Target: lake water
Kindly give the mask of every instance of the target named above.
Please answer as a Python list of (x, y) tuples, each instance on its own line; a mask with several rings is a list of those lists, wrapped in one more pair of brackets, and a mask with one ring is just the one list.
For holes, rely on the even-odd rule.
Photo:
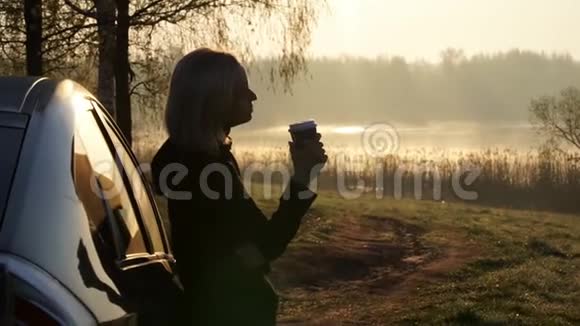
[[(532, 126), (527, 123), (499, 123), (483, 125), (478, 123), (452, 122), (437, 123), (433, 122), (422, 126), (413, 126), (401, 124), (338, 125), (320, 125), (318, 129), (323, 136), (324, 145), (357, 148), (362, 148), (374, 142), (380, 146), (389, 146), (399, 150), (422, 148), (448, 149), (459, 150), (478, 150), (490, 148), (508, 148), (526, 151), (536, 147), (543, 141)], [(268, 128), (254, 129), (249, 125), (232, 129), (232, 137), (237, 146), (286, 146), (289, 136), (287, 126), (276, 126)]]

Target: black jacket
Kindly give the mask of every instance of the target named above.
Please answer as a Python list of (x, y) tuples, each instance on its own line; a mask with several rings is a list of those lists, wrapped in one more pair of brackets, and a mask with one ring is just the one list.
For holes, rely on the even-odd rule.
[[(302, 218), (316, 197), (306, 186), (290, 181), (280, 199), (277, 211), (268, 219), (257, 206), (244, 188), (238, 165), (228, 145), (222, 146), (219, 155), (212, 156), (202, 152), (185, 152), (180, 150), (168, 140), (161, 146), (152, 163), (152, 171), (156, 190), (168, 197), (168, 211), (171, 224), (171, 237), (179, 275), (193, 312), (194, 321), (201, 325), (274, 325), (277, 306), (277, 296), (264, 276), (269, 270), (269, 263), (281, 255), (296, 234)], [(254, 268), (245, 268), (244, 260), (239, 253), (239, 248), (255, 248), (254, 254), (263, 258), (263, 263)]]

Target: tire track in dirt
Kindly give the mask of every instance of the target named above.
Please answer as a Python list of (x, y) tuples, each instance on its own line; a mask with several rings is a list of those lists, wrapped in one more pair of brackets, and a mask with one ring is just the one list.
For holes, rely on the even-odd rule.
[[(344, 217), (331, 223), (312, 219), (304, 232), (296, 245), (291, 247), (283, 257), (274, 264), (271, 277), (282, 296), (292, 302), (311, 297), (332, 302), (333, 294), (338, 295), (342, 292), (358, 293), (381, 297), (388, 305), (396, 306), (398, 300), (410, 295), (420, 283), (437, 281), (447, 273), (461, 267), (467, 261), (474, 256), (475, 251), (456, 238), (450, 240), (446, 247), (435, 247), (426, 243), (421, 238), (427, 231), (415, 225), (406, 223), (395, 218), (386, 216), (364, 215), (359, 217)], [(337, 313), (326, 310), (315, 318), (297, 315), (283, 311), (280, 325), (369, 325), (348, 315), (352, 313), (338, 303), (331, 308)], [(339, 316), (327, 316), (334, 314)]]

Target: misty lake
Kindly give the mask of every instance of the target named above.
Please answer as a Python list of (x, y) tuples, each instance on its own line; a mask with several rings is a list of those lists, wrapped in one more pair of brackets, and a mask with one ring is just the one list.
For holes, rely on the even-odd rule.
[[(477, 150), (492, 148), (507, 148), (525, 151), (535, 148), (541, 143), (542, 139), (531, 125), (525, 122), (517, 123), (507, 123), (483, 124), (467, 122), (433, 122), (423, 125), (415, 126), (400, 124), (393, 124), (383, 125), (379, 123), (344, 125), (326, 125), (319, 122), (318, 130), (322, 134), (325, 145), (335, 147), (346, 147), (357, 148), (362, 147), (367, 138), (372, 136), (383, 139), (388, 142), (397, 141), (399, 150), (422, 148), (427, 149)], [(257, 145), (266, 147), (275, 146), (283, 146), (289, 138), (288, 127), (283, 125), (267, 128), (253, 129), (251, 124), (233, 129), (231, 134), (237, 146), (252, 146)], [(381, 131), (386, 127), (390, 129), (385, 132)]]

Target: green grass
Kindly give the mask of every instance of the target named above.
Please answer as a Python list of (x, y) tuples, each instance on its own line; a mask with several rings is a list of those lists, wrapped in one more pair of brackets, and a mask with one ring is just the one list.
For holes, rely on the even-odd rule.
[[(364, 196), (355, 200), (346, 200), (333, 192), (320, 192), (297, 237), (290, 245), (285, 256), (275, 263), (272, 278), (281, 296), (280, 319), (290, 324), (300, 321), (307, 325), (334, 325), (341, 324), (374, 325), (402, 324), (561, 325), (580, 324), (580, 216), (534, 211), (499, 209), (456, 203), (385, 199)], [(260, 186), (252, 187), (252, 195), (268, 215), (277, 207), (277, 195), (270, 199), (260, 198)]]

